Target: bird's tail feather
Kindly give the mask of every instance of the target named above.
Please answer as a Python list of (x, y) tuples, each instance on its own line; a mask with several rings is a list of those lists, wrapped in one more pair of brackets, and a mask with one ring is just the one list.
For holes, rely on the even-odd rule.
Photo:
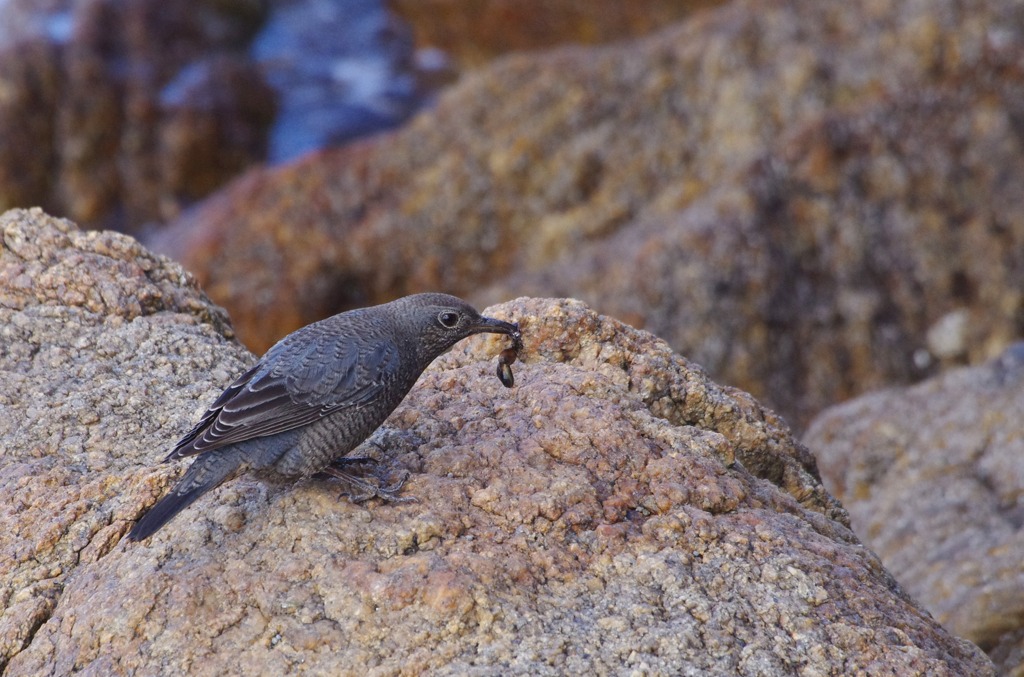
[(128, 538), (134, 541), (144, 540), (157, 531), (181, 511), (190, 505), (203, 494), (217, 486), (230, 476), (241, 464), (242, 455), (233, 449), (223, 449), (207, 453), (197, 458), (174, 488), (151, 508), (135, 525), (129, 533)]

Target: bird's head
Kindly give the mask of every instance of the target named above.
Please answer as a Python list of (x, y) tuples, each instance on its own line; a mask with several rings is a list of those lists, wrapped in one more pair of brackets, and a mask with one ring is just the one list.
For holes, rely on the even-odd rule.
[(453, 347), (459, 341), (474, 334), (483, 333), (495, 333), (511, 336), (515, 338), (519, 336), (519, 325), (483, 316), (473, 307), (461, 299), (450, 295), (435, 293), (428, 293), (409, 296), (394, 302), (403, 306), (402, 313), (403, 318), (410, 318), (418, 330), (419, 354), (428, 360), (432, 360)]

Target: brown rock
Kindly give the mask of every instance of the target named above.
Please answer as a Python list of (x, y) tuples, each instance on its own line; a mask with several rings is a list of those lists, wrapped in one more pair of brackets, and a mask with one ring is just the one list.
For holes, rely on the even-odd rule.
[(721, 4), (721, 0), (636, 0), (626, 3), (614, 0), (455, 0), (391, 0), (389, 4), (413, 25), (418, 46), (442, 50), (464, 67), (478, 66), (503, 53), (538, 49), (566, 44), (594, 44), (643, 35), (673, 23), (697, 9)]
[(818, 454), (826, 482), (849, 508), (854, 528), (879, 555), (916, 600), (920, 600), (949, 630), (977, 642), (999, 664), (1000, 674), (1015, 675), (1024, 672), (1024, 540), (1021, 533), (1024, 522), (1024, 445), (1019, 426), (1024, 417), (1024, 345), (1018, 343), (985, 366), (956, 369), (916, 386), (872, 393), (826, 411), (815, 419), (807, 434), (808, 443)]
[[(8, 21), (0, 21), (0, 86), (5, 94), (0, 100), (0, 210), (23, 205), (42, 205), (51, 208), (57, 205), (57, 197), (51, 194), (52, 174), (56, 158), (52, 140), (57, 134), (55, 117), (52, 113), (60, 97), (59, 51), (49, 42), (41, 40), (17, 45), (18, 57), (13, 59), (2, 46), (9, 43), (2, 24), (12, 21), (0, 8), (0, 17)], [(6, 3), (4, 7), (9, 14), (13, 3)]]
[(275, 162), (399, 124), (418, 107), (424, 94), (414, 76), (412, 40), (404, 23), (377, 3), (326, 3), (315, 0), (136, 0), (128, 3), (115, 0), (6, 0), (0, 10), (0, 209), (40, 205), (92, 227), (107, 227), (135, 233), (173, 217), (253, 164), (268, 158)]
[(1012, 123), (1024, 113), (1024, 80), (1019, 74), (979, 71), (973, 78), (848, 112), (835, 112), (787, 137), (733, 183), (710, 192), (671, 217), (654, 216), (567, 257), (544, 275), (524, 275), (504, 280), (484, 298), (499, 298), (509, 290), (560, 294), (578, 293), (610, 314), (629, 319), (660, 335), (719, 378), (751, 392), (778, 408), (796, 427), (803, 427), (819, 408), (887, 383), (909, 383), (948, 365), (985, 361), (1024, 332), (1024, 299), (1015, 281), (1024, 275), (1024, 210), (1017, 187), (1024, 184), (1024, 149)]
[(244, 477), (226, 484), (193, 506), (193, 519), (173, 522), (146, 546), (119, 541), (134, 519), (166, 488), (179, 468), (151, 465), (248, 358), (226, 339), (221, 317), (180, 269), (118, 235), (81, 233), (38, 212), (10, 212), (1, 219), (0, 286), (12, 301), (0, 304), (4, 414), (0, 419), (0, 556), (1, 642), (6, 675), (89, 673), (181, 674), (190, 672), (423, 674), (440, 673), (566, 674), (623, 672), (761, 675), (874, 673), (946, 675), (995, 674), (977, 648), (948, 634), (909, 599), (846, 527), (845, 512), (820, 488), (808, 453), (776, 417), (741, 392), (719, 386), (662, 342), (569, 300), (522, 299), (487, 311), (522, 322), (525, 344), (514, 390), (502, 387), (491, 371), (500, 341), (467, 341), (433, 365), (389, 422), (382, 458), (414, 472), (406, 490), (418, 503), (357, 506), (338, 499), (336, 486), (321, 480), (280, 487)]
[(173, 88), (167, 87), (161, 95), (161, 120), (157, 131), (158, 143), (156, 158), (162, 183), (160, 216), (166, 218), (177, 215), (182, 205), (190, 205), (222, 186), (225, 182), (262, 158), (266, 145), (266, 131), (273, 121), (275, 95), (252, 64), (235, 56), (219, 55), (190, 66), (176, 78)]
[(149, 253), (129, 237), (108, 232), (81, 233), (73, 224), (33, 211), (9, 211), (0, 218), (0, 418), (0, 520), (4, 534), (0, 555), (0, 667), (26, 646), (59, 602), (70, 575), (107, 555), (124, 532), (123, 513), (136, 513), (152, 496), (127, 491), (121, 480), (136, 472), (140, 458), (153, 459), (177, 430), (173, 411), (192, 412), (196, 401), (231, 378), (248, 357), (244, 349), (225, 340), (232, 335), (223, 310), (211, 304), (189, 275), (175, 263)]
[[(393, 135), (272, 171), (254, 172), (182, 219), (152, 244), (193, 269), (211, 295), (230, 309), (244, 341), (258, 351), (300, 325), (347, 307), (437, 287), (487, 302), (520, 294), (577, 296), (628, 322), (647, 326), (722, 379), (764, 398), (800, 427), (823, 406), (877, 384), (919, 378), (939, 364), (989, 355), (1019, 330), (1014, 257), (992, 255), (1017, 245), (1021, 153), (1012, 122), (1021, 115), (1018, 63), (1024, 20), (1011, 1), (954, 4), (792, 2), (734, 2), (639, 42), (508, 58), (471, 74), (409, 127)], [(943, 325), (929, 355), (926, 334), (942, 317), (964, 309), (972, 321)]]

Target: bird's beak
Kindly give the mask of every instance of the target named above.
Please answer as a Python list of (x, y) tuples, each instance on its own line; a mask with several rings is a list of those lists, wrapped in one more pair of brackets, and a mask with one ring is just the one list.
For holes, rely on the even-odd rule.
[(496, 333), (510, 336), (516, 339), (521, 338), (521, 333), (517, 323), (511, 323), (496, 319), (487, 317), (481, 317), (480, 321), (473, 327), (471, 334), (484, 333)]

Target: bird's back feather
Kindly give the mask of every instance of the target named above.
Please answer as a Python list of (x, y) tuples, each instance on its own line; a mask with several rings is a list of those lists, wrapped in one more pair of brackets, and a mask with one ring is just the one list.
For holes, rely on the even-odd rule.
[(195, 427), (179, 441), (166, 460), (187, 457), (260, 437), (268, 436), (307, 425), (347, 407), (359, 406), (374, 400), (383, 389), (395, 381), (401, 370), (401, 360), (398, 348), (393, 341), (381, 338), (375, 341), (353, 341), (351, 336), (325, 331), (298, 332), (271, 349), (263, 359), (239, 378), (221, 394)]

